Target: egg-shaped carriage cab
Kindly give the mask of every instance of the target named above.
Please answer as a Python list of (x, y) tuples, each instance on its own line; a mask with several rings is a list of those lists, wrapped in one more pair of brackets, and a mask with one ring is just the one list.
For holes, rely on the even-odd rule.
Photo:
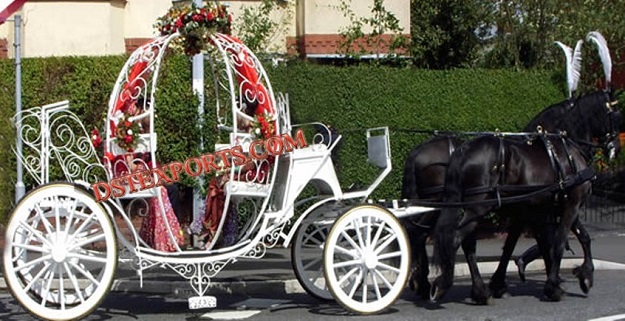
[[(270, 198), (280, 163), (280, 154), (269, 154), (262, 141), (290, 131), (289, 116), (284, 103), (278, 103), (266, 73), (257, 57), (239, 40), (226, 34), (216, 33), (210, 36), (206, 56), (206, 89), (211, 92), (204, 93), (216, 105), (207, 107), (208, 111), (216, 113), (217, 128), (228, 135), (228, 143), (215, 145), (215, 150), (201, 155), (192, 155), (188, 160), (177, 160), (179, 173), (174, 173), (173, 164), (159, 164), (156, 153), (158, 146), (154, 123), (160, 103), (155, 99), (159, 71), (180, 35), (158, 37), (137, 49), (130, 57), (120, 73), (109, 102), (105, 142), (105, 164), (110, 181), (123, 185), (123, 192), (118, 188), (119, 199), (125, 199), (127, 204), (125, 212), (129, 215), (135, 213), (161, 215), (160, 221), (167, 225), (166, 231), (173, 247), (166, 251), (159, 250), (148, 244), (134, 233), (136, 239), (131, 242), (133, 247), (139, 246), (143, 252), (167, 256), (209, 254), (212, 249), (223, 251), (222, 232), (231, 210), (246, 216), (246, 222), (238, 237), (225, 245), (235, 246), (250, 242), (254, 235), (268, 226), (262, 215), (271, 206), (275, 210), (276, 200)], [(208, 212), (215, 217), (195, 218), (195, 224), (211, 225), (207, 241), (203, 248), (183, 251), (179, 243), (179, 226), (171, 226), (166, 212), (161, 209), (167, 206), (167, 194), (163, 193), (166, 177), (173, 179), (182, 175), (205, 177), (202, 183), (210, 189), (218, 183), (224, 192), (221, 213), (216, 213), (213, 206)], [(151, 175), (132, 174), (140, 172), (147, 173)]]

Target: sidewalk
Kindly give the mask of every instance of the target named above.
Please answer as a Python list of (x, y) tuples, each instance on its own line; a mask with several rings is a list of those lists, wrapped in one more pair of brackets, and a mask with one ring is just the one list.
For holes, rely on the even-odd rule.
[[(211, 280), (210, 288), (207, 293), (214, 296), (234, 293), (246, 295), (273, 293), (305, 293), (296, 278), (291, 265), (290, 249), (279, 248), (268, 249), (266, 255), (260, 259), (242, 259), (232, 264), (228, 265)], [(186, 297), (193, 295), (188, 281), (171, 270), (158, 267), (149, 270), (144, 275), (142, 288), (136, 272), (127, 265), (120, 262), (112, 291), (125, 292), (137, 292)], [(596, 270), (625, 270), (625, 227), (587, 225), (592, 238), (592, 249)], [(504, 241), (501, 237), (478, 240), (477, 250), (480, 272), (484, 275), (492, 274), (496, 268)], [(562, 265), (562, 270), (570, 270), (581, 263), (583, 254), (577, 240), (573, 237), (569, 240), (574, 253), (566, 252)], [(465, 277), (469, 275), (462, 252), (460, 250), (456, 267), (456, 277)], [(522, 237), (515, 248), (514, 256), (519, 255), (535, 243), (533, 239)], [(544, 267), (542, 260), (537, 260), (527, 266), (527, 273), (542, 271)], [(510, 278), (518, 278), (516, 265), (512, 262), (507, 266)], [(0, 288), (6, 288), (3, 277), (0, 281)], [(431, 245), (427, 249), (431, 254)], [(4, 242), (3, 232), (1, 246)]]

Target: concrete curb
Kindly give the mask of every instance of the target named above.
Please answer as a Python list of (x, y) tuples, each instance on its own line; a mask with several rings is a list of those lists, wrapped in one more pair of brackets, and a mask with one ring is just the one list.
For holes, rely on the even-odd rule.
[[(306, 293), (296, 279), (285, 279), (283, 280), (243, 281), (227, 281), (211, 283), (206, 293), (213, 296), (237, 294), (248, 295), (260, 295), (269, 293), (276, 294), (282, 293), (287, 294)], [(110, 291), (117, 292), (139, 293), (169, 295), (185, 298), (196, 295), (190, 286), (189, 282), (180, 278), (180, 281), (144, 280), (142, 288), (137, 278), (115, 279)], [(595, 270), (625, 270), (625, 264), (594, 259)], [(479, 262), (478, 266), (482, 275), (486, 276), (493, 274), (499, 262)], [(577, 258), (568, 258), (562, 260), (561, 269), (571, 269), (582, 264), (583, 259)], [(467, 263), (460, 263), (455, 265), (455, 277), (463, 277), (470, 275)], [(527, 272), (544, 271), (544, 264), (542, 260), (538, 260), (529, 264), (526, 268)], [(507, 273), (517, 273), (517, 268), (512, 260), (507, 269)], [(0, 282), (0, 289), (6, 289), (6, 281), (1, 277)]]

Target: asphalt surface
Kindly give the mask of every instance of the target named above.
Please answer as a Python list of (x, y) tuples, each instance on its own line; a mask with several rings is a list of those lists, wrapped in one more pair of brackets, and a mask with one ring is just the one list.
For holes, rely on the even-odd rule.
[[(290, 249), (279, 247), (268, 249), (265, 256), (260, 259), (242, 259), (227, 266), (211, 279), (211, 283), (207, 294), (217, 296), (221, 294), (229, 294), (256, 295), (270, 292), (288, 294), (305, 293), (296, 278), (291, 264)], [(113, 292), (158, 294), (185, 297), (192, 296), (189, 282), (171, 270), (157, 266), (144, 272), (142, 285), (137, 274), (129, 265), (119, 262), (116, 277), (112, 288)], [(613, 224), (587, 224), (592, 240), (592, 250), (596, 270), (625, 270), (625, 252), (622, 248), (625, 244), (625, 226), (617, 226)], [(484, 275), (492, 274), (496, 268), (504, 241), (503, 235), (479, 240), (477, 247), (480, 271)], [(570, 243), (573, 253), (566, 251), (561, 269), (571, 269), (581, 263), (583, 254), (576, 239), (570, 235)], [(522, 237), (517, 244), (513, 258), (521, 254), (536, 242), (531, 238)], [(460, 251), (455, 273), (456, 277), (468, 276), (469, 272)], [(537, 260), (528, 265), (526, 269), (528, 273), (545, 270), (542, 260)], [(516, 273), (517, 267), (512, 261), (508, 267), (508, 273)], [(3, 276), (0, 280), (0, 289), (7, 288)], [(427, 248), (431, 252), (431, 245)]]

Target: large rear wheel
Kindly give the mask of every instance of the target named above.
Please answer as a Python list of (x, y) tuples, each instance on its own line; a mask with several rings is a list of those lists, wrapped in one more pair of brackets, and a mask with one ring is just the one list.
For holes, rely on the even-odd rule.
[(83, 189), (67, 183), (54, 183), (41, 186), (27, 194), (18, 204), (11, 216), (6, 232), (6, 241), (3, 257), (3, 269), (8, 288), (16, 299), (28, 312), (42, 319), (55, 320), (71, 320), (85, 317), (98, 307), (110, 289), (115, 273), (117, 261), (116, 237), (113, 226), (105, 210), (90, 194)]
[(300, 225), (294, 237), (294, 241), (291, 248), (291, 260), (295, 274), (300, 284), (309, 295), (321, 300), (332, 300), (333, 298), (326, 284), (323, 268), (323, 252), (326, 239), (334, 219), (323, 219), (323, 211), (317, 210), (308, 216)]

